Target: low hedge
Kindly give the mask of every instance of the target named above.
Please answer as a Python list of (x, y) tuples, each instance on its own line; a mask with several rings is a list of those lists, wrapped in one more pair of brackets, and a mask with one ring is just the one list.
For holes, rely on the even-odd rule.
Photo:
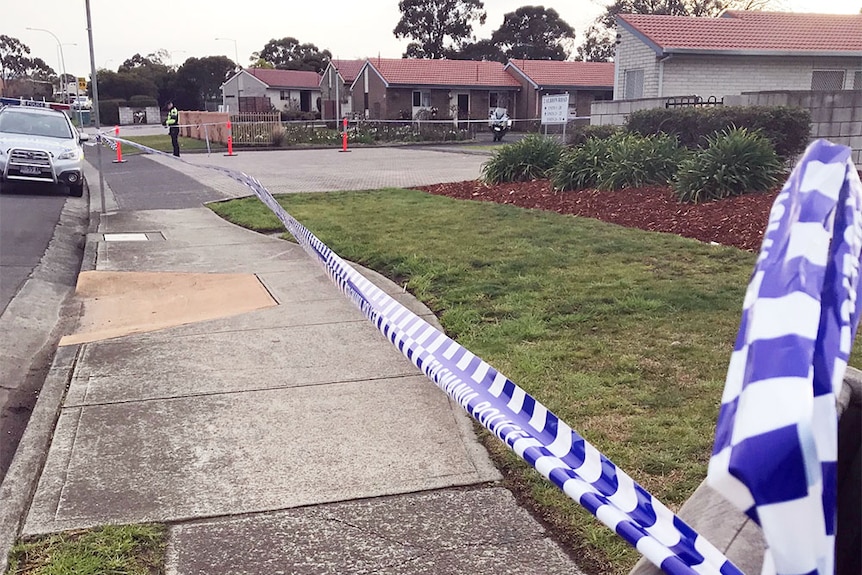
[(629, 115), (626, 125), (628, 131), (645, 135), (663, 133), (676, 136), (681, 145), (691, 149), (705, 146), (707, 136), (736, 127), (759, 132), (771, 142), (777, 154), (784, 160), (792, 159), (806, 148), (810, 135), (811, 116), (808, 111), (800, 108), (755, 106), (717, 106), (709, 108), (688, 108), (670, 109), (660, 108), (637, 111)]

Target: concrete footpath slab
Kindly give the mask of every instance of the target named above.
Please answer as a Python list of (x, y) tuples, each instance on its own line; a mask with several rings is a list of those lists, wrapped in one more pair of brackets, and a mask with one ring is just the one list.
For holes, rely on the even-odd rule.
[[(576, 564), (536, 520), (496, 483), (502, 478), (477, 439), (469, 417), (392, 346), (335, 287), (319, 265), (295, 244), (232, 226), (202, 206), (103, 214), (99, 231), (88, 235), (88, 252), (96, 254), (95, 272), (253, 274), (279, 305), (246, 313), (80, 344), (48, 456), (22, 531), (25, 536), (107, 524), (157, 521), (169, 523), (169, 574), (346, 573), (581, 573)], [(432, 312), (379, 274), (359, 269), (383, 289), (435, 324)], [(104, 233), (146, 234), (147, 241), (105, 241)], [(135, 304), (138, 317), (159, 305), (143, 296)], [(212, 173), (198, 183), (216, 191), (221, 174)], [(122, 306), (115, 306), (122, 324)]]
[(337, 573), (372, 573), (380, 575), (545, 574), (576, 574), (571, 561), (550, 537), (548, 532), (516, 504), (510, 492), (497, 487), (459, 490), (454, 489), (317, 506), (263, 515), (209, 520), (184, 524), (175, 528), (169, 547), (166, 574), (171, 575), (294, 573), (308, 575), (325, 575)]

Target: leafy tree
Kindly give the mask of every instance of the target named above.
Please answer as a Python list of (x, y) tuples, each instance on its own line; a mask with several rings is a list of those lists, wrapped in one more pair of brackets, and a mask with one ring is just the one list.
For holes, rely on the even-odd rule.
[(250, 68), (273, 69), (274, 65), (259, 57), (255, 58), (253, 56), (250, 60)]
[(582, 61), (603, 62), (608, 62), (612, 61), (615, 53), (614, 46), (614, 40), (610, 33), (605, 29), (600, 29), (595, 23), (587, 29), (583, 43), (577, 49), (577, 59)]
[(478, 41), (465, 44), (459, 49), (452, 49), (446, 52), (445, 57), (449, 59), (458, 60), (491, 61), (498, 61), (504, 63), (507, 61), (507, 57), (500, 48), (490, 40), (484, 39)]
[(319, 73), (325, 69), (332, 56), (329, 50), (319, 50), (317, 46), (311, 43), (300, 44), (296, 38), (290, 37), (285, 37), (279, 40), (271, 39), (260, 52), (252, 53), (251, 62), (258, 62), (262, 60), (278, 69), (315, 71)]
[(116, 72), (100, 68), (97, 72), (100, 99), (108, 100), (112, 99), (127, 100), (133, 96), (142, 95), (158, 98), (159, 94), (159, 87), (150, 79), (137, 73), (127, 70)]
[[(164, 105), (168, 99), (173, 98), (171, 94), (175, 72), (162, 61), (167, 55), (166, 50), (161, 50), (143, 57), (139, 52), (123, 62), (118, 69), (118, 75), (126, 74), (130, 76), (121, 78), (118, 86), (121, 93), (125, 93), (132, 86), (147, 87), (146, 91), (137, 92), (125, 95), (113, 95), (113, 97), (127, 99), (133, 95), (146, 95), (157, 99), (160, 105)], [(102, 89), (100, 80), (100, 98)]]
[(220, 87), (234, 71), (235, 63), (227, 57), (221, 56), (211, 56), (198, 59), (193, 57), (186, 60), (178, 69), (173, 84), (174, 102), (180, 109), (189, 110), (205, 109), (206, 102), (220, 101)]
[(560, 17), (556, 10), (539, 6), (524, 6), (504, 15), (503, 25), (492, 34), (491, 42), (503, 50), (507, 57), (511, 59), (556, 60), (566, 60), (569, 55), (568, 47), (574, 42), (575, 30)]
[[(58, 79), (54, 70), (40, 58), (36, 57), (27, 59), (27, 67), (25, 70), (25, 75), (35, 80), (44, 81), (53, 81)], [(74, 76), (67, 74), (66, 77), (71, 78), (70, 82), (75, 80)]]
[(396, 38), (410, 38), (414, 40), (407, 47), (404, 57), (413, 58), (443, 58), (452, 50), (459, 50), (471, 39), (473, 21), (483, 25), (487, 17), (482, 0), (399, 0), (399, 6), (402, 16), (393, 32)]
[(29, 57), (30, 51), (29, 47), (16, 38), (5, 35), (0, 35), (0, 79), (7, 80), (30, 77), (38, 77), (37, 79), (56, 78), (56, 74), (52, 68), (45, 63), (42, 59), (37, 57), (33, 58)]

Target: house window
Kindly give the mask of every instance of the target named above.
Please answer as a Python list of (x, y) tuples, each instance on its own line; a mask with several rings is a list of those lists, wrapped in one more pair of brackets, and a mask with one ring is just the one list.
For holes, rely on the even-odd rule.
[(853, 89), (856, 90), (862, 90), (862, 71), (856, 71), (854, 74), (854, 78)]
[(431, 108), (431, 96), (430, 92), (426, 91), (412, 91), (412, 103), (413, 107), (418, 107)]
[(283, 102), (284, 101), (290, 100), (290, 91), (286, 90), (282, 90), (281, 92), (280, 90), (280, 98)]
[(825, 90), (829, 91), (840, 90), (844, 88), (844, 70), (815, 70), (812, 75), (811, 90)]
[(644, 73), (643, 69), (625, 70), (624, 98), (625, 100), (643, 98)]

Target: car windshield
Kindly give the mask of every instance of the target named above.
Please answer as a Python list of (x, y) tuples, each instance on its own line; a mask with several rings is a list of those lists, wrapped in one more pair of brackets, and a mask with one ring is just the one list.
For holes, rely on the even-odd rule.
[(73, 137), (68, 122), (62, 117), (58, 115), (20, 113), (9, 109), (6, 113), (0, 114), (0, 132), (12, 133), (68, 139)]

